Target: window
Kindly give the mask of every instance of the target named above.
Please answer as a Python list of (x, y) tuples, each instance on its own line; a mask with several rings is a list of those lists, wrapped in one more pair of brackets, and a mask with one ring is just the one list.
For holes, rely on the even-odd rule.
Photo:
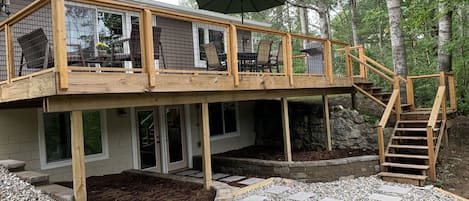
[(224, 28), (216, 26), (204, 24), (193, 23), (193, 30), (194, 48), (194, 53), (195, 63), (196, 67), (206, 67), (206, 63), (205, 60), (206, 58), (204, 50), (203, 45), (210, 42), (214, 43), (217, 49), (217, 52), (222, 53), (226, 52), (226, 32)]
[(229, 134), (237, 133), (238, 130), (237, 105), (235, 102), (226, 102), (222, 103), (209, 103), (209, 118), (210, 136), (221, 136)]
[[(108, 12), (100, 11), (98, 13), (98, 24), (97, 22), (98, 28), (97, 26), (98, 32), (98, 41), (102, 43), (110, 45), (111, 44), (116, 41), (121, 39), (123, 36), (123, 14), (112, 13)], [(122, 53), (124, 52), (122, 43), (116, 43), (115, 46), (115, 53)]]
[[(65, 166), (70, 164), (71, 154), (71, 136), (70, 113), (66, 112), (62, 112), (60, 113), (46, 113), (42, 114), (42, 118), (40, 124), (43, 128), (40, 135), (41, 141), (41, 163), (45, 169), (50, 168)], [(104, 112), (96, 111), (83, 111), (83, 122), (84, 148), (86, 159), (93, 158), (96, 160), (107, 158), (107, 144), (106, 137)]]

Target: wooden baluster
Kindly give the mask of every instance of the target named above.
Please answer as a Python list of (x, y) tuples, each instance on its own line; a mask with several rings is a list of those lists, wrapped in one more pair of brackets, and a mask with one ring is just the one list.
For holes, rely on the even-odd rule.
[(55, 67), (58, 71), (59, 75), (59, 88), (63, 90), (67, 90), (69, 86), (68, 77), (68, 68), (67, 53), (66, 36), (65, 13), (65, 7), (64, 0), (52, 0), (51, 3), (52, 15), (53, 19), (52, 20), (54, 53), (54, 63)]

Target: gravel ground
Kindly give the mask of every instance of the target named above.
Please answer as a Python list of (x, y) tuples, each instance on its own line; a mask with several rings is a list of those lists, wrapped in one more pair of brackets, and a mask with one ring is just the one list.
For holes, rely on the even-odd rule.
[[(266, 201), (288, 200), (288, 196), (292, 195), (299, 192), (311, 192), (316, 194), (307, 200), (322, 200), (326, 198), (331, 198), (345, 201), (358, 200), (362, 201), (373, 200), (373, 199), (368, 198), (371, 194), (376, 193), (401, 198), (402, 201), (457, 201), (456, 199), (443, 194), (435, 190), (432, 186), (418, 187), (410, 185), (385, 182), (375, 176), (369, 177), (362, 177), (354, 179), (348, 179), (325, 183), (305, 183), (287, 179), (276, 178), (273, 183), (263, 187), (239, 196), (234, 199), (238, 201), (254, 195), (263, 196), (267, 197)], [(395, 186), (407, 188), (411, 188), (409, 192), (405, 194), (401, 194), (379, 191), (378, 189), (384, 185)], [(290, 189), (280, 194), (276, 195), (264, 191), (274, 185), (290, 187)]]
[(53, 199), (37, 190), (30, 184), (19, 179), (20, 178), (13, 174), (8, 172), (8, 170), (2, 166), (0, 166), (0, 201), (53, 201)]

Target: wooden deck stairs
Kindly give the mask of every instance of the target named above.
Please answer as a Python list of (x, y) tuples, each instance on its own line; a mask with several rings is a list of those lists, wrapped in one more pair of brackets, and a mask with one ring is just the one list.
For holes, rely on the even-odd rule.
[[(360, 63), (360, 75), (353, 75), (353, 87), (359, 92), (383, 106), (385, 110), (377, 127), (379, 148), (380, 170), (379, 176), (381, 176), (383, 180), (417, 185), (422, 186), (427, 179), (436, 180), (436, 173), (435, 168), (438, 155), (442, 142), (446, 135), (448, 116), (453, 117), (456, 111), (456, 102), (454, 80), (454, 74), (442, 72), (432, 75), (410, 76), (403, 78), (387, 68), (372, 59), (365, 56), (363, 47), (356, 47), (360, 53), (359, 57), (348, 53), (350, 63), (353, 61)], [(413, 85), (413, 81), (419, 79), (429, 79), (428, 78), (439, 79), (439, 84), (432, 108), (416, 108), (419, 104), (415, 102)], [(379, 84), (390, 84), (390, 87), (378, 87), (367, 77), (370, 72), (375, 74), (384, 81)], [(392, 133), (387, 144), (384, 143), (384, 128), (392, 127)], [(401, 100), (401, 90), (405, 87), (406, 100)], [(391, 89), (391, 92), (385, 91), (384, 88)]]

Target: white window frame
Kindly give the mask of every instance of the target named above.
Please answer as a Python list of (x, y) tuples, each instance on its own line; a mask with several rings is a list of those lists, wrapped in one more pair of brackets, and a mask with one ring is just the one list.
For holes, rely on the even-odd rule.
[[(236, 118), (235, 116), (236, 122), (236, 131), (234, 132), (225, 133), (213, 136), (210, 136), (210, 140), (213, 141), (236, 137), (240, 136), (240, 126), (239, 111), (239, 107), (238, 102), (234, 102), (235, 106), (235, 112)], [(225, 121), (224, 116), (222, 113), (223, 117), (223, 124), (226, 124), (224, 123)], [(220, 102), (223, 104), (226, 102)], [(224, 112), (224, 110), (221, 111)], [(223, 129), (225, 129), (224, 127)], [(224, 130), (223, 132), (225, 132)]]
[(194, 51), (194, 61), (195, 67), (202, 68), (206, 68), (206, 61), (200, 59), (200, 55), (199, 38), (198, 29), (203, 27), (204, 31), (204, 43), (209, 43), (209, 30), (219, 31), (223, 32), (224, 38), (224, 45), (225, 43), (224, 50), (226, 53), (227, 49), (227, 33), (226, 28), (219, 26), (211, 25), (207, 24), (197, 23), (193, 22), (195, 23), (192, 23), (192, 27)]
[[(41, 166), (41, 170), (44, 170), (56, 168), (69, 166), (72, 164), (72, 160), (68, 159), (60, 161), (51, 162), (47, 162), (46, 147), (45, 139), (43, 111), (40, 109), (38, 109), (38, 124), (39, 146), (40, 162)], [(108, 142), (107, 127), (107, 119), (105, 110), (96, 110), (100, 112), (101, 130), (102, 153), (89, 155), (85, 155), (85, 162), (91, 162), (96, 161), (105, 160), (109, 158)]]

